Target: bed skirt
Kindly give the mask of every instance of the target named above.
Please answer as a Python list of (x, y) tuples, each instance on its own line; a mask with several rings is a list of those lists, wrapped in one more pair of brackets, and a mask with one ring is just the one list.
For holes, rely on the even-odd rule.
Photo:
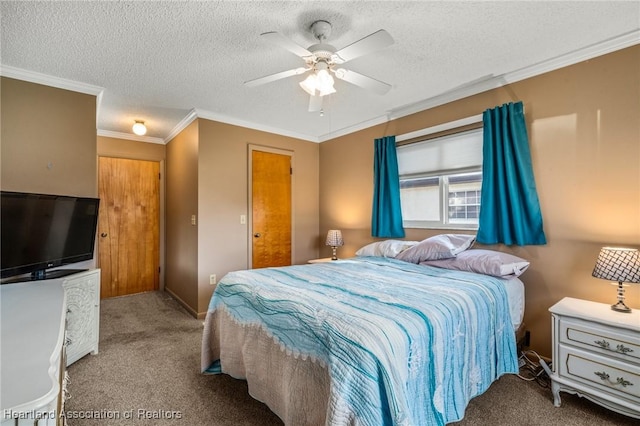
[(287, 425), (300, 425), (318, 426), (327, 424), (329, 390), (330, 382), (327, 369), (321, 362), (288, 353), (278, 344), (259, 326), (242, 326), (235, 322), (222, 308), (207, 316), (204, 332), (209, 345), (203, 345), (202, 360), (203, 370), (219, 358), (221, 372), (238, 379), (247, 380), (249, 393), (253, 398), (266, 404)]
[[(287, 425), (296, 426), (318, 426), (334, 424), (329, 408), (330, 380), (327, 368), (319, 361), (291, 353), (283, 348), (263, 329), (256, 325), (243, 326), (235, 322), (225, 309), (219, 309), (207, 316), (205, 323), (204, 335), (209, 337), (203, 342), (202, 357), (202, 369), (205, 370), (217, 360), (221, 360), (218, 373), (225, 373), (235, 378), (247, 381), (249, 394), (255, 399), (264, 403)], [(520, 343), (524, 340), (526, 326), (522, 323), (516, 332), (516, 341)], [(341, 419), (339, 424), (347, 426), (354, 425), (353, 419)]]

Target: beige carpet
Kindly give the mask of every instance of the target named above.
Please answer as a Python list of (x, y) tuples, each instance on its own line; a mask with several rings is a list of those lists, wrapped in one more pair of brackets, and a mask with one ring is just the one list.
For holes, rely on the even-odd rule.
[[(66, 405), (68, 426), (105, 425), (187, 425), (191, 426), (210, 425), (240, 426), (245, 425), (282, 425), (281, 421), (263, 404), (248, 396), (246, 382), (223, 375), (212, 376), (200, 374), (200, 348), (203, 322), (192, 318), (168, 293), (152, 292), (101, 301), (100, 352), (96, 356), (88, 355), (68, 368), (71, 381), (68, 387), (70, 396)], [(617, 414), (576, 396), (562, 393), (563, 407), (553, 408), (551, 392), (535, 383), (523, 381), (510, 374), (495, 382), (487, 392), (471, 401), (464, 419), (456, 425), (528, 425), (545, 426), (638, 425), (638, 420)]]

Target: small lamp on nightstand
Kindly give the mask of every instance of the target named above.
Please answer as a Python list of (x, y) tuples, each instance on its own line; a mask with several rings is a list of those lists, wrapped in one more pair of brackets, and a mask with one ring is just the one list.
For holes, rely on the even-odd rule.
[(627, 248), (603, 247), (600, 252), (594, 269), (592, 275), (594, 277), (618, 282), (618, 299), (617, 303), (611, 306), (611, 309), (620, 312), (630, 313), (631, 309), (624, 303), (624, 291), (623, 282), (630, 283), (640, 283), (640, 258), (638, 249)]
[(338, 246), (343, 246), (344, 244), (343, 238), (340, 230), (329, 230), (327, 236), (326, 241), (326, 245), (332, 247), (333, 252), (331, 260), (337, 260), (336, 250)]

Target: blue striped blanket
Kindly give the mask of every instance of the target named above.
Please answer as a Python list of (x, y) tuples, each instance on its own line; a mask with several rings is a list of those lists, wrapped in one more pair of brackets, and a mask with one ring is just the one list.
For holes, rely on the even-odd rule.
[[(514, 332), (510, 317), (506, 291), (500, 280), (479, 274), (447, 270), (408, 263), (389, 258), (361, 257), (333, 262), (231, 272), (219, 282), (210, 302), (208, 315), (222, 308), (239, 324), (261, 326), (287, 352), (308, 357), (323, 363), (328, 368), (331, 378), (330, 412), (333, 419), (350, 419), (355, 424), (376, 426), (383, 425), (421, 426), (440, 425), (462, 419), (469, 400), (482, 393), (502, 374), (517, 372), (517, 357)], [(202, 368), (205, 373), (221, 373), (220, 360)]]

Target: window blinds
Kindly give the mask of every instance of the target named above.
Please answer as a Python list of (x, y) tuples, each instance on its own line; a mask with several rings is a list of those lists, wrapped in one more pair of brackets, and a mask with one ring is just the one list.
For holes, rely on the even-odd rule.
[(476, 129), (468, 131), (445, 136), (430, 140), (399, 146), (397, 148), (399, 175), (404, 178), (414, 176), (424, 176), (432, 174), (441, 174), (448, 171), (470, 169), (476, 169), (482, 166), (482, 151), (483, 129)]

